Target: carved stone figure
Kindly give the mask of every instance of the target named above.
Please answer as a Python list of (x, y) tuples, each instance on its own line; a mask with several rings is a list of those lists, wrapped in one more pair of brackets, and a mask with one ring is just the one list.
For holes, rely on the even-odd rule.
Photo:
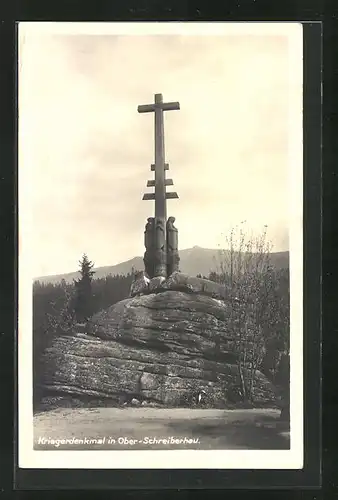
[(144, 259), (145, 271), (149, 278), (152, 278), (154, 275), (154, 269), (155, 247), (156, 249), (155, 242), (155, 218), (151, 217), (147, 219), (147, 223), (145, 228), (144, 237), (144, 243), (146, 250), (144, 254)]
[(147, 223), (145, 227), (144, 238), (144, 242), (146, 249), (149, 249), (154, 247), (154, 227), (155, 219), (154, 217), (150, 217), (147, 219)]
[(155, 219), (155, 243), (154, 276), (160, 276), (167, 277), (166, 261), (167, 263), (166, 254), (166, 244), (165, 223), (164, 219), (157, 217)]
[(167, 223), (166, 229), (167, 233), (167, 275), (170, 276), (174, 272), (179, 271), (179, 262), (180, 260), (178, 250), (178, 230), (174, 225), (175, 217), (169, 217)]

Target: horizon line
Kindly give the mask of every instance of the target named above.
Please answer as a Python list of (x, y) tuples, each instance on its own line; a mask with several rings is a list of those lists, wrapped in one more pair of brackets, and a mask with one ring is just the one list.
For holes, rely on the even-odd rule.
[[(51, 274), (41, 275), (33, 277), (33, 281), (36, 281), (40, 279), (51, 278), (59, 276), (64, 275), (74, 274), (80, 272), (79, 270), (74, 270), (76, 271), (71, 271), (55, 273)], [(95, 267), (93, 267), (93, 270), (108, 267), (114, 267), (128, 262), (138, 258), (144, 258), (140, 255), (136, 255), (127, 259), (123, 261), (118, 262), (114, 264), (99, 265)], [(198, 249), (220, 252), (226, 251), (230, 251), (230, 249), (226, 249), (220, 248), (221, 249), (214, 248), (202, 247), (198, 245), (194, 245), (193, 247), (185, 248), (179, 251), (181, 252), (189, 250)], [(285, 250), (272, 251), (269, 253), (273, 254), (284, 253), (289, 253), (289, 249)], [(95, 266), (95, 262), (94, 265)]]

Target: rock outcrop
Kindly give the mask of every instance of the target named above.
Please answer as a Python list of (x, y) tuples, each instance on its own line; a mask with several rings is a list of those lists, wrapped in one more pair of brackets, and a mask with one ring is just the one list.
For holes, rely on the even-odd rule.
[[(204, 390), (206, 406), (220, 408), (229, 406), (228, 389), (239, 383), (239, 378), (235, 345), (236, 340), (226, 324), (230, 313), (230, 304), (218, 298), (221, 291), (208, 284), (192, 281), (179, 274), (161, 284), (156, 294), (147, 290), (139, 291), (139, 295), (124, 300), (93, 316), (87, 325), (86, 333), (57, 337), (44, 353), (45, 374), (44, 389), (50, 392), (69, 395), (75, 398), (100, 398), (122, 404), (134, 398), (140, 402), (151, 402), (168, 406), (190, 406), (199, 393)], [(276, 399), (274, 388), (262, 373), (256, 371), (254, 379), (254, 398), (258, 404), (265, 403), (274, 404)], [(185, 291), (178, 291), (180, 287), (186, 287)]]

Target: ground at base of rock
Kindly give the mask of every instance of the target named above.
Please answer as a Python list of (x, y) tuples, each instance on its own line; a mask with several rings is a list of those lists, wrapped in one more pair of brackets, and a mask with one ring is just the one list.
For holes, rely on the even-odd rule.
[[(130, 408), (123, 409), (111, 408), (92, 408), (88, 409), (60, 409), (36, 414), (34, 418), (34, 449), (41, 449), (77, 450), (92, 449), (110, 450), (171, 449), (227, 449), (231, 450), (250, 449), (290, 449), (289, 432), (279, 424), (279, 412), (274, 409), (226, 410)], [(74, 445), (69, 443), (55, 445), (56, 440), (72, 440), (77, 440)], [(87, 444), (88, 439), (94, 440)]]

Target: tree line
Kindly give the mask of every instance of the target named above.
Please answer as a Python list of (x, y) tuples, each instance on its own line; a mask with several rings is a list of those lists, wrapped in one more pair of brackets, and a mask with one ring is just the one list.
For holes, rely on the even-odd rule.
[(84, 323), (94, 314), (128, 297), (131, 284), (133, 280), (134, 272), (124, 275), (109, 275), (103, 278), (95, 278), (94, 264), (88, 258), (85, 253), (79, 263), (80, 278), (68, 284), (64, 279), (57, 283), (42, 283), (36, 280), (33, 284), (33, 361), (34, 383), (34, 402), (38, 403), (41, 396), (39, 388), (39, 382), (43, 378), (41, 362), (42, 353), (55, 336), (74, 332), (76, 323)]

